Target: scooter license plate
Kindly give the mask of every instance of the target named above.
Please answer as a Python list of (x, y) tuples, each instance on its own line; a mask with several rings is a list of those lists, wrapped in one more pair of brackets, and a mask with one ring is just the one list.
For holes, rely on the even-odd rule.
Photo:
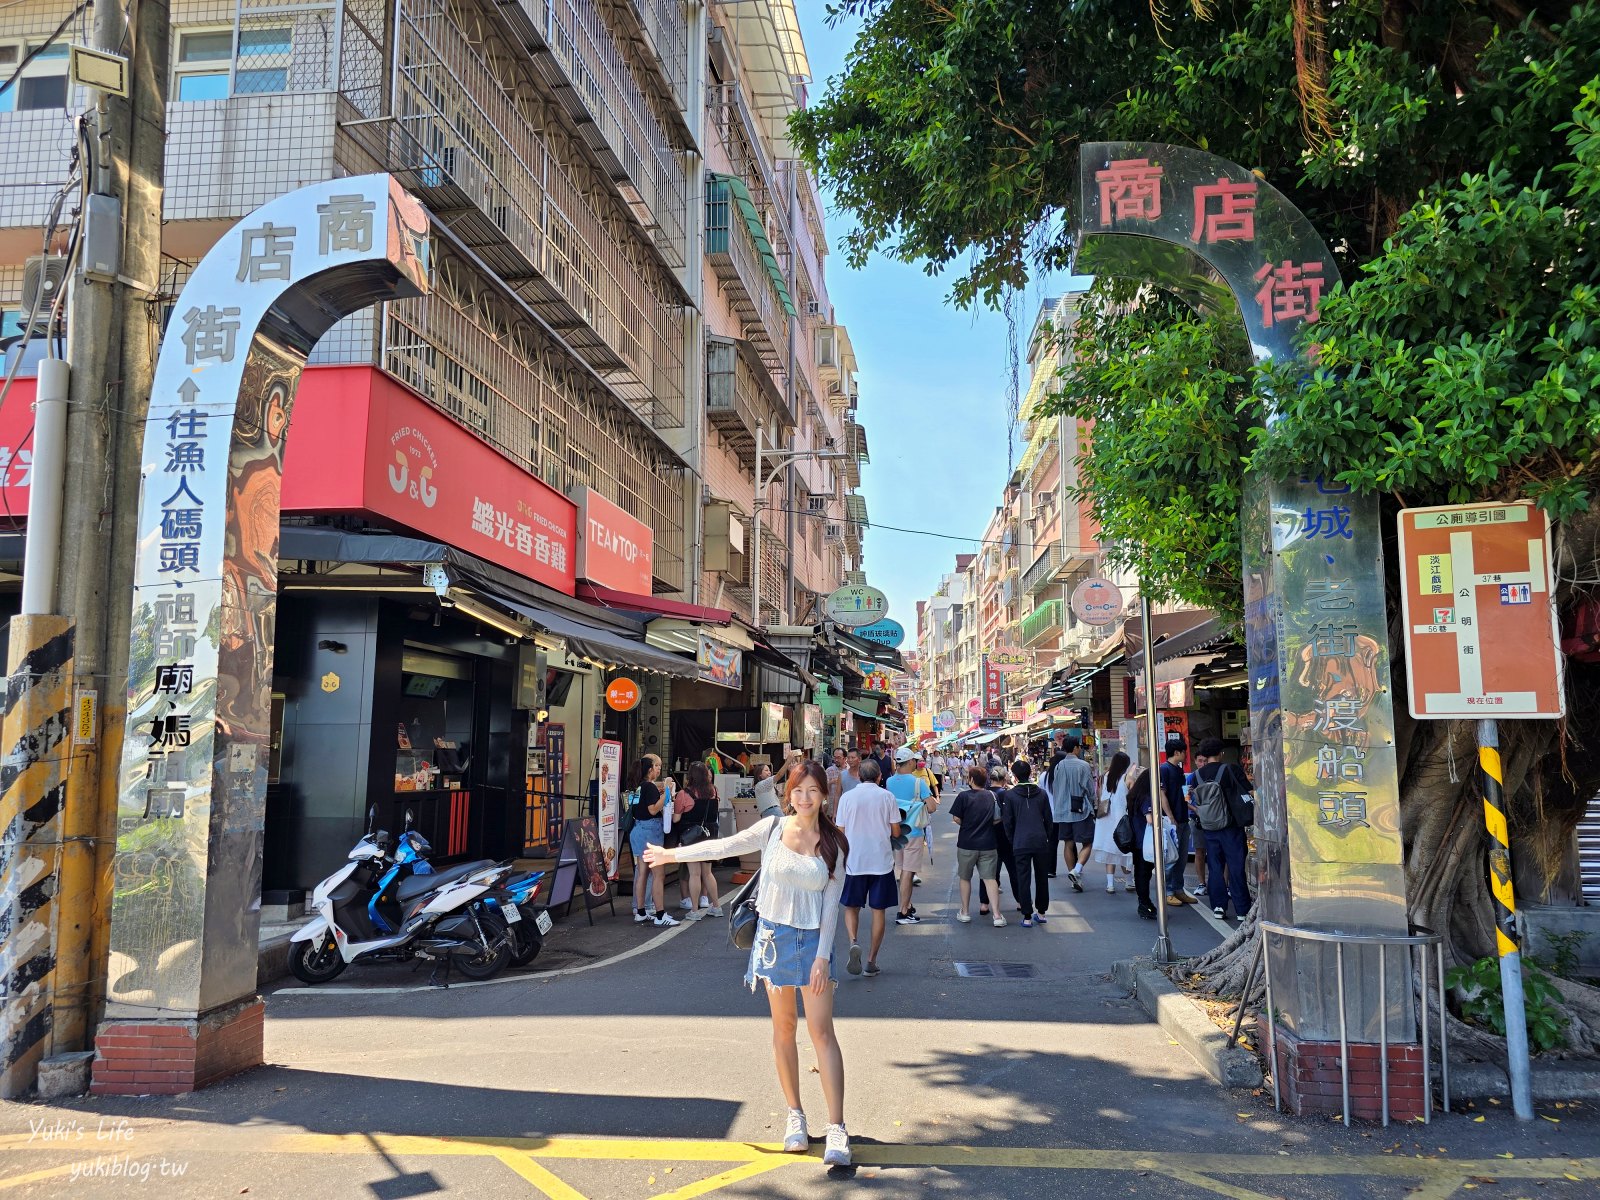
[(514, 924), (522, 921), (522, 915), (516, 905), (512, 904), (506, 904), (501, 906), (501, 911), (508, 924)]
[(553, 924), (552, 920), (547, 911), (541, 911), (536, 914), (535, 923), (537, 928), (541, 934), (547, 934), (551, 931)]

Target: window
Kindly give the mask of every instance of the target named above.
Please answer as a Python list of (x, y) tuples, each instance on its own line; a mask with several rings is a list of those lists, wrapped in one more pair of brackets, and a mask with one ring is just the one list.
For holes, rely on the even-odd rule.
[(205, 30), (180, 33), (174, 71), (174, 96), (179, 101), (198, 101), (224, 99), (229, 96), (229, 76), (232, 69), (234, 94), (258, 94), (288, 91), (293, 29), (288, 24), (244, 28), (240, 29), (237, 67), (234, 62), (232, 30)]
[[(70, 48), (64, 40), (40, 49), (22, 70), (17, 82), (0, 95), (0, 111), (28, 111), (66, 108), (68, 93), (67, 67)], [(0, 76), (10, 77), (24, 60), (28, 51), (40, 44), (0, 43)]]

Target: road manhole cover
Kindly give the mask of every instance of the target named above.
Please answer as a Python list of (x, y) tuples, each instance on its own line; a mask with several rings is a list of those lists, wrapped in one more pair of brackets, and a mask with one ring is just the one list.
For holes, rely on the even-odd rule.
[(1007, 962), (975, 962), (955, 961), (954, 966), (959, 977), (977, 979), (1029, 979), (1035, 976), (1034, 964)]

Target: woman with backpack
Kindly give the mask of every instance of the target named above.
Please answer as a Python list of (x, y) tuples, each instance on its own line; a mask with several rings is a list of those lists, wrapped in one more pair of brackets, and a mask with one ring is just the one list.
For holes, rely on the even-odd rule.
[(1119, 850), (1115, 844), (1114, 831), (1127, 812), (1128, 796), (1127, 772), (1131, 761), (1126, 753), (1119, 751), (1112, 756), (1102, 788), (1101, 797), (1096, 816), (1092, 856), (1095, 861), (1106, 865), (1106, 893), (1114, 894), (1116, 873), (1119, 867), (1125, 876), (1127, 892), (1134, 891), (1132, 856)]
[[(634, 923), (652, 922), (660, 928), (679, 924), (664, 908), (664, 867), (656, 866), (646, 870), (645, 851), (650, 844), (664, 841), (663, 809), (669, 801), (656, 782), (661, 772), (661, 760), (653, 755), (647, 755), (635, 765), (629, 784), (629, 813), (632, 823), (629, 839), (634, 861), (633, 880)], [(646, 912), (645, 883), (647, 874), (652, 888), (654, 916)]]
[(825, 810), (829, 783), (821, 765), (808, 761), (791, 771), (784, 794), (784, 815), (762, 820), (731, 837), (670, 849), (650, 844), (644, 858), (653, 868), (676, 862), (708, 862), (760, 850), (762, 859), (757, 895), (759, 922), (744, 981), (753, 992), (757, 979), (765, 982), (772, 1023), (777, 1074), (789, 1110), (783, 1146), (785, 1153), (806, 1153), (810, 1142), (800, 1091), (801, 1076), (796, 1041), (799, 994), (805, 992), (805, 1016), (828, 1112), (824, 1165), (850, 1166), (851, 1154), (843, 1116), (844, 1076), (841, 1052), (833, 1021), (834, 986), (831, 958), (849, 849), (847, 839)]
[[(695, 762), (688, 768), (683, 794), (689, 801), (682, 814), (674, 816), (674, 844), (682, 848), (715, 838), (719, 797), (712, 775), (703, 763)], [(689, 920), (698, 920), (703, 915), (722, 916), (713, 862), (692, 861), (686, 863), (685, 895), (690, 913)]]

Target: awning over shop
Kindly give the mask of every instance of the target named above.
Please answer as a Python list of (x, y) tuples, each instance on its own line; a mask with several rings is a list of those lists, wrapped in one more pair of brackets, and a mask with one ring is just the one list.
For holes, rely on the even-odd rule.
[(696, 662), (621, 636), (603, 628), (578, 621), (540, 606), (498, 594), (496, 599), (510, 609), (524, 616), (544, 630), (565, 640), (574, 653), (608, 666), (626, 666), (684, 679), (698, 679), (700, 671)]
[(843, 628), (833, 627), (832, 634), (834, 640), (862, 660), (897, 671), (904, 671), (904, 662), (900, 652), (896, 649), (878, 644), (856, 636)]
[(875, 720), (879, 719), (878, 706), (874, 703), (857, 700), (845, 699), (843, 703), (847, 710), (857, 715)]
[(968, 745), (977, 746), (982, 746), (987, 745), (997, 740), (1002, 735), (999, 730), (977, 735), (966, 739)]

